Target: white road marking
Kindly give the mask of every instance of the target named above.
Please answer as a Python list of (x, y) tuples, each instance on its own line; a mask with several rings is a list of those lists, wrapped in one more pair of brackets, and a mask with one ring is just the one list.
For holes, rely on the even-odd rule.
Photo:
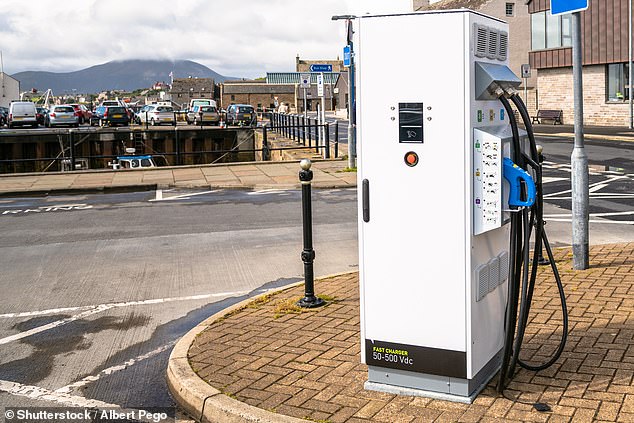
[(590, 188), (589, 189), (589, 193), (593, 193), (598, 191), (608, 186), (608, 184), (602, 183), (604, 184), (599, 184), (594, 186)]
[(252, 191), (247, 193), (247, 195), (257, 195), (274, 194), (278, 194), (287, 193), (288, 191), (289, 190), (271, 189), (262, 189), (264, 190)]
[(28, 209), (11, 209), (3, 210), (0, 215), (9, 215), (33, 213), (53, 212), (62, 211), (84, 210), (93, 208), (93, 205), (81, 204), (71, 204), (67, 205), (62, 205), (40, 206), (36, 208)]
[(543, 176), (542, 181), (543, 184), (553, 182), (570, 180), (568, 178), (558, 177), (544, 177)]
[[(593, 217), (602, 217), (617, 216), (621, 216), (634, 215), (634, 211), (625, 211), (623, 212), (612, 212), (596, 213), (592, 213), (588, 216)], [(560, 214), (544, 215), (545, 218), (550, 217), (570, 217), (573, 215), (569, 213), (564, 213), (566, 214)]]
[[(597, 182), (589, 185), (590, 189), (591, 188), (598, 185), (607, 184), (618, 180), (627, 178), (628, 177), (624, 175), (620, 175), (608, 179), (604, 181)], [(555, 193), (548, 194), (544, 195), (544, 198), (550, 198), (563, 194), (571, 193), (572, 189), (567, 189), (569, 190), (566, 190)]]
[(37, 311), (12, 313), (0, 314), (0, 318), (14, 318), (29, 317), (56, 314), (66, 312), (84, 310), (92, 310), (102, 306), (106, 306), (110, 308), (117, 307), (124, 307), (140, 305), (155, 304), (178, 301), (184, 301), (204, 299), (219, 297), (230, 297), (249, 293), (251, 291), (236, 291), (232, 292), (225, 292), (210, 294), (203, 294), (188, 296), (134, 301), (115, 303), (107, 303), (99, 305), (82, 306), (61, 308), (49, 309)]
[(4, 380), (0, 380), (0, 392), (5, 392), (12, 395), (24, 397), (36, 400), (40, 400), (54, 402), (58, 404), (66, 406), (90, 408), (92, 407), (113, 408), (120, 408), (120, 406), (92, 399), (89, 399), (79, 396), (70, 395), (65, 393), (58, 393), (42, 388), (35, 386), (24, 385), (19, 383)]
[[(212, 190), (208, 191), (195, 193), (183, 194), (164, 198), (161, 193), (161, 199), (157, 198), (149, 200), (150, 202), (161, 201), (166, 201), (182, 199), (188, 199), (193, 196), (195, 196), (213, 193), (220, 191), (218, 190)], [(158, 194), (157, 192), (157, 196), (158, 198)]]
[[(601, 220), (594, 220), (590, 219), (588, 223), (603, 224), (608, 224), (629, 225), (634, 225), (634, 221), (623, 221)], [(555, 222), (572, 222), (572, 218), (549, 218), (548, 221)]]
[(139, 362), (153, 357), (173, 347), (177, 341), (176, 340), (165, 345), (147, 353), (126, 361), (122, 364), (113, 366), (103, 370), (94, 376), (88, 376), (78, 381), (55, 390), (56, 393), (68, 393), (75, 389), (79, 388), (88, 384), (96, 381), (103, 377), (126, 369)]
[(155, 201), (159, 201), (163, 199), (163, 190), (161, 189), (157, 189), (156, 192)]
[(29, 336), (62, 326), (72, 322), (89, 316), (104, 311), (117, 307), (126, 307), (139, 305), (158, 304), (176, 301), (183, 301), (203, 299), (218, 297), (227, 297), (247, 294), (251, 291), (237, 291), (239, 292), (227, 293), (207, 294), (173, 298), (133, 301), (122, 303), (101, 304), (83, 312), (73, 316), (55, 321), (48, 324), (0, 339), (0, 345), (7, 344), (11, 342), (25, 338)]
[(112, 308), (108, 306), (102, 305), (94, 309), (85, 311), (76, 315), (41, 326), (16, 334), (0, 339), (0, 345), (6, 344), (39, 333), (58, 327), (89, 316)]

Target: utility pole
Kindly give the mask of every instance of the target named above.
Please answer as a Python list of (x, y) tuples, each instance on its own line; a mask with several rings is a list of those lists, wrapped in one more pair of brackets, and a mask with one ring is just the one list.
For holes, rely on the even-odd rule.
[(573, 268), (577, 270), (589, 269), (589, 188), (588, 159), (584, 146), (583, 123), (583, 98), (582, 75), (581, 26), (581, 12), (572, 12), (572, 23), (573, 41), (572, 45), (573, 67), (574, 119), (574, 145), (571, 158), (572, 174), (572, 235), (573, 257)]

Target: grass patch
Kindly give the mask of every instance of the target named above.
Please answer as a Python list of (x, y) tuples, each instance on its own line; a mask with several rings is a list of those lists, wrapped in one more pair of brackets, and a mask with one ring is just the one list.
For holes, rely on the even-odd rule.
[(336, 171), (336, 173), (344, 173), (353, 172), (357, 172), (357, 168), (355, 167), (353, 168), (347, 167), (341, 170)]
[(274, 309), (274, 318), (276, 319), (289, 314), (299, 314), (307, 310), (300, 307), (296, 304), (299, 299), (287, 298), (288, 299), (281, 300), (276, 303)]
[(249, 308), (254, 309), (259, 308), (264, 305), (271, 301), (273, 294), (267, 294), (258, 298), (251, 302), (246, 305), (246, 308)]

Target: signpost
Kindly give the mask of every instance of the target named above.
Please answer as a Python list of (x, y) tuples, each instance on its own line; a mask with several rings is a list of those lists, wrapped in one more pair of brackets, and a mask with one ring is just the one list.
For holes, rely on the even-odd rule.
[(350, 45), (346, 45), (343, 49), (343, 63), (344, 67), (349, 68), (351, 65), (351, 47)]
[[(325, 125), (325, 106), (324, 83), (324, 74), (320, 72), (317, 76), (317, 80), (318, 96), (321, 97), (321, 109), (320, 116), (317, 118), (321, 120), (321, 125)], [(325, 138), (325, 131), (320, 125), (320, 135), (321, 145), (326, 145)]]
[(332, 72), (332, 65), (326, 64), (314, 64), (310, 65), (310, 71), (315, 73), (320, 72)]
[(580, 12), (588, 8), (588, 0), (551, 0), (551, 13), (553, 16), (561, 14), (574, 13)]
[(311, 81), (311, 74), (309, 73), (302, 73), (300, 76), (300, 86), (303, 90), (303, 94), (304, 114), (304, 118), (308, 117), (307, 116), (307, 100), (306, 89), (310, 89)]
[(551, 0), (551, 11), (552, 15), (572, 13), (572, 51), (574, 106), (574, 145), (571, 158), (572, 174), (572, 230), (573, 268), (577, 270), (589, 269), (589, 186), (588, 157), (585, 151), (583, 133), (583, 105), (582, 72), (581, 29), (581, 11), (588, 9), (588, 0)]
[(528, 104), (527, 91), (527, 81), (531, 76), (531, 69), (530, 64), (522, 64), (521, 67), (521, 76), (524, 80), (523, 84), (524, 86), (524, 101), (527, 105)]

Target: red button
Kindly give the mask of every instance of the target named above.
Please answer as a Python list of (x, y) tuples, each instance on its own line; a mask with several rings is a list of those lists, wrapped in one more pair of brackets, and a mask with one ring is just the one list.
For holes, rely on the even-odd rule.
[(416, 165), (418, 162), (418, 156), (416, 153), (412, 152), (408, 152), (405, 156), (405, 162), (408, 166), (412, 167)]

